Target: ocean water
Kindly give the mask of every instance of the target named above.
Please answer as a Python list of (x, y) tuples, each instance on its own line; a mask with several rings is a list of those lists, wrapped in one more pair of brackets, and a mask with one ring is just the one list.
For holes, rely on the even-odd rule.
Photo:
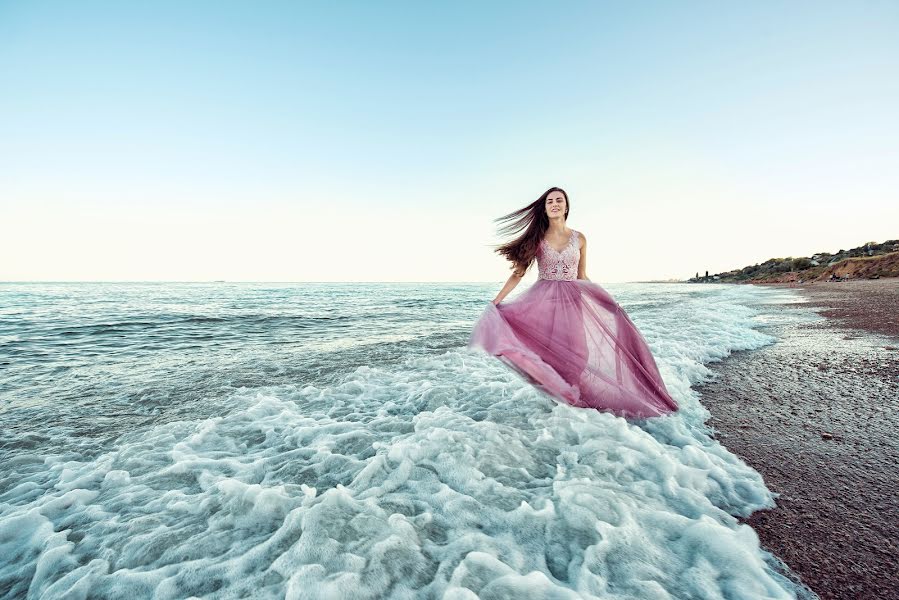
[(778, 571), (777, 560), (761, 550), (755, 532), (734, 518), (775, 503), (759, 474), (713, 439), (696, 385), (712, 375), (706, 365), (738, 350), (751, 350), (776, 341), (764, 328), (776, 316), (765, 305), (802, 300), (791, 292), (746, 285), (605, 284), (641, 330), (681, 411), (661, 419), (633, 420), (561, 404), (524, 382), (499, 360), (465, 347), (472, 325), (500, 286), (496, 284), (0, 283), (0, 598), (443, 598), (753, 599), (806, 597)]

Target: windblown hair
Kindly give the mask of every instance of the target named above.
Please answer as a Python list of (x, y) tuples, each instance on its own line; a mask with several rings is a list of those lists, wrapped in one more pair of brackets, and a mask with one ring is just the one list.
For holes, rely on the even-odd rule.
[(513, 264), (509, 267), (520, 275), (524, 275), (530, 267), (536, 255), (541, 241), (549, 226), (549, 219), (546, 213), (545, 204), (547, 196), (554, 191), (562, 192), (566, 200), (566, 207), (564, 215), (566, 221), (569, 213), (570, 205), (567, 193), (559, 187), (551, 187), (532, 203), (520, 209), (496, 219), (495, 222), (506, 223), (498, 228), (502, 235), (524, 231), (514, 239), (499, 246), (494, 251), (508, 259)]

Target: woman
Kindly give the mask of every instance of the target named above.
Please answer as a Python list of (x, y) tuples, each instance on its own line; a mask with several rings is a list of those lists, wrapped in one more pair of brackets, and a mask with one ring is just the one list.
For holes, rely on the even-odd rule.
[[(626, 313), (607, 291), (586, 276), (586, 236), (566, 226), (570, 207), (567, 194), (561, 188), (552, 187), (533, 203), (496, 220), (511, 222), (502, 228), (503, 232), (524, 231), (520, 236), (495, 250), (511, 261), (512, 274), (494, 300), (489, 303), (473, 329), (468, 346), (480, 348), (495, 356), (547, 393), (574, 406), (593, 408), (626, 417), (653, 417), (676, 411), (679, 407), (666, 389), (654, 359), (643, 337)], [(501, 301), (519, 283), (535, 258), (538, 266), (538, 280), (527, 290), (511, 302)]]

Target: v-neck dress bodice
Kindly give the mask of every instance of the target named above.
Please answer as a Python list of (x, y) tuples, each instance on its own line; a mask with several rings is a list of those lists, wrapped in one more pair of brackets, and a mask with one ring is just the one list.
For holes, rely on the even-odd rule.
[(538, 269), (538, 279), (555, 280), (572, 280), (577, 279), (578, 266), (580, 254), (579, 234), (576, 230), (571, 230), (569, 241), (561, 251), (554, 249), (545, 239), (541, 240), (536, 257)]

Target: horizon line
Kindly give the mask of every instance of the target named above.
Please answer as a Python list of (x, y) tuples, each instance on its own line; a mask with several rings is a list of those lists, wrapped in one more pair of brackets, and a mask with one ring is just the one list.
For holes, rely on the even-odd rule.
[[(373, 281), (302, 281), (280, 280), (4, 280), (0, 284), (61, 283), (312, 283), (335, 284), (366, 283), (454, 283), (492, 283), (503, 282), (500, 280), (482, 280), (452, 281), (448, 280), (432, 281), (387, 281), (383, 280)], [(687, 279), (675, 279), (642, 280), (634, 280), (610, 282), (604, 283), (686, 283)]]

